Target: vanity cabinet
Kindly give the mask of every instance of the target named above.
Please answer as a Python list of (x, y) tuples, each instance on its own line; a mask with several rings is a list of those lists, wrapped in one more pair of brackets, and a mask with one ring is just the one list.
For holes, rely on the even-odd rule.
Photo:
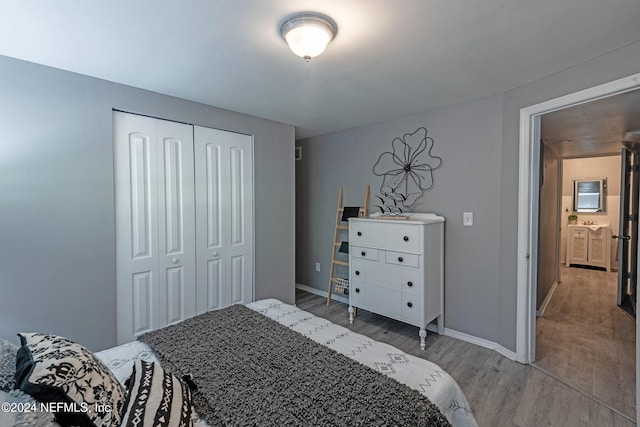
[(349, 277), (350, 281), (349, 304), (349, 319), (352, 324), (356, 307), (389, 317), (419, 327), (420, 347), (425, 349), (426, 325), (437, 318), (438, 333), (443, 335), (444, 329), (443, 281), (444, 273), (444, 219), (436, 214), (408, 214), (409, 220), (398, 220), (367, 218), (349, 218)]
[(568, 225), (569, 229), (567, 247), (567, 267), (573, 264), (580, 265), (586, 265), (604, 268), (609, 272), (611, 269), (610, 255), (611, 237), (611, 230), (610, 226), (592, 226)]

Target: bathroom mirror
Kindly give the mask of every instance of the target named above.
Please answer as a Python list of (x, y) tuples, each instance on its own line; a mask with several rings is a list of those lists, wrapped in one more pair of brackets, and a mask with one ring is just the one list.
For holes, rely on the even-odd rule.
[(598, 178), (596, 179), (584, 179), (574, 180), (573, 207), (573, 212), (606, 212), (606, 178)]

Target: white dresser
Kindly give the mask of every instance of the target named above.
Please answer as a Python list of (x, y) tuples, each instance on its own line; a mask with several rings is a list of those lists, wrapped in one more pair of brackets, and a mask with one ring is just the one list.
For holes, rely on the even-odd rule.
[(444, 218), (434, 214), (416, 213), (409, 215), (409, 220), (396, 220), (369, 218), (349, 218), (349, 319), (353, 324), (355, 307), (380, 314), (419, 327), (420, 345), (425, 350), (426, 325), (437, 318), (439, 335), (444, 333), (444, 252)]

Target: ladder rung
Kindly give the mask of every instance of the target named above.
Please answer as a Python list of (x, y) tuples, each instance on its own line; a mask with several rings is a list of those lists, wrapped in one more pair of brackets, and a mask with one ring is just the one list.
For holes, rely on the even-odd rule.
[(334, 259), (333, 258), (332, 263), (343, 266), (349, 266), (349, 264), (348, 262)]
[(350, 228), (346, 225), (337, 225), (336, 228), (341, 229), (347, 229)]

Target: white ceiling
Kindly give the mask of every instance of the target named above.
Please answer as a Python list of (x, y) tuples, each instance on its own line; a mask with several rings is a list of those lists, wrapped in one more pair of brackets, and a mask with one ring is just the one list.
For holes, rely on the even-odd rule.
[[(0, 54), (295, 125), (297, 138), (320, 135), (500, 93), (640, 40), (640, 1), (636, 0), (318, 0), (120, 0), (98, 1), (74, 0), (4, 0), (0, 6)], [(291, 13), (313, 10), (332, 16), (338, 26), (338, 34), (325, 53), (308, 63), (292, 54), (277, 33), (281, 20)]]

